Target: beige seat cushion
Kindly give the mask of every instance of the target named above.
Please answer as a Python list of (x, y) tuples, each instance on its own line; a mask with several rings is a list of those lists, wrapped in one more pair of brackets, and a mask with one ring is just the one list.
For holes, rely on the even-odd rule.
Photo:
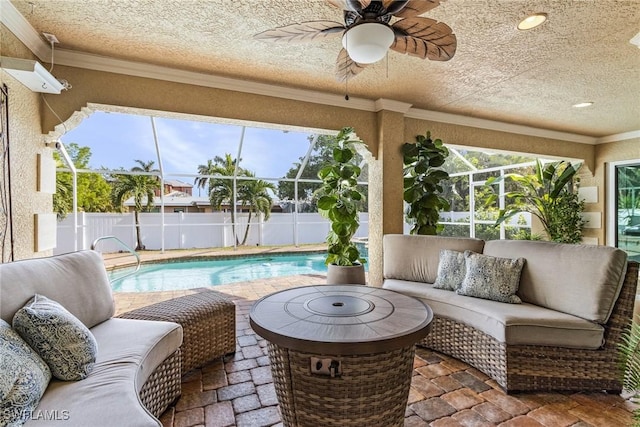
[(583, 318), (595, 322), (606, 323), (620, 292), (626, 271), (627, 254), (622, 250), (605, 246), (559, 244), (550, 242), (497, 240), (485, 242), (484, 254), (499, 257), (522, 257), (526, 259), (522, 272), (518, 294), (523, 301)]
[(62, 410), (68, 411), (68, 421), (42, 421), (34, 420), (27, 422), (24, 426), (76, 426), (80, 427), (145, 426), (157, 426), (161, 425), (144, 407), (139, 400), (139, 391), (147, 379), (160, 363), (177, 350), (182, 342), (182, 327), (176, 323), (112, 318), (91, 329), (98, 344), (98, 354), (93, 371), (83, 380), (72, 382), (52, 380), (34, 413), (57, 413), (62, 417)]
[(431, 307), (436, 316), (445, 317), (471, 326), (509, 345), (539, 345), (591, 349), (597, 349), (603, 344), (604, 328), (600, 325), (575, 316), (527, 303), (517, 304), (510, 304), (459, 295), (452, 291), (436, 289), (429, 284), (398, 280), (386, 279), (383, 288), (420, 298)]
[(431, 283), (435, 282), (437, 276), (440, 253), (440, 249), (446, 249), (463, 252), (466, 250), (481, 253), (485, 242), (478, 239), (415, 235), (406, 235), (390, 234), (383, 237), (383, 273), (385, 278)]

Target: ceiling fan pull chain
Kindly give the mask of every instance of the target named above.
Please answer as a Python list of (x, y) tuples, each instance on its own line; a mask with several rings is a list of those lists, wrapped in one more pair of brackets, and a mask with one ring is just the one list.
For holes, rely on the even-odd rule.
[(347, 75), (345, 79), (345, 100), (348, 101), (349, 101), (348, 88), (348, 84), (349, 76)]

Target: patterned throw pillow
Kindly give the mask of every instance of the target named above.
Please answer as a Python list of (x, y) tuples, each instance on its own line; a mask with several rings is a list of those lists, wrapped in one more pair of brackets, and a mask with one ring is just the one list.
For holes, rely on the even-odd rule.
[(445, 249), (440, 249), (439, 262), (437, 276), (433, 286), (434, 288), (454, 291), (458, 289), (461, 285), (466, 273), (465, 257), (463, 252)]
[(36, 295), (13, 316), (13, 327), (22, 337), (42, 358), (49, 366), (53, 375), (57, 378), (63, 380), (77, 380), (85, 378), (93, 368), (97, 352), (97, 344), (94, 337), (85, 325), (58, 303), (40, 295)]
[(511, 259), (495, 257), (474, 253), (470, 251), (465, 251), (466, 271), (465, 277), (460, 288), (456, 290), (457, 294), (509, 303), (522, 303), (521, 299), (516, 295), (519, 285), (521, 272), (525, 262), (524, 258)]
[(21, 426), (29, 417), (38, 404), (51, 378), (51, 373), (47, 365), (38, 355), (11, 327), (8, 323), (0, 319), (0, 426)]

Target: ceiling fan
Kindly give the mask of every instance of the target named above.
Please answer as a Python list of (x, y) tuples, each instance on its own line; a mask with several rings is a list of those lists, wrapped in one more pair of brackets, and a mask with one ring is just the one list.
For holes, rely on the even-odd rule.
[[(256, 34), (253, 38), (278, 42), (305, 42), (334, 37), (342, 35), (342, 43), (343, 47), (338, 55), (336, 63), (336, 78), (341, 82), (353, 77), (363, 70), (367, 64), (377, 62), (385, 56), (389, 48), (400, 53), (437, 61), (448, 61), (455, 55), (457, 43), (456, 37), (449, 26), (441, 22), (418, 16), (438, 6), (442, 0), (326, 0), (330, 5), (343, 9), (345, 25), (332, 21), (311, 21), (283, 26)], [(401, 18), (391, 24), (392, 17)]]

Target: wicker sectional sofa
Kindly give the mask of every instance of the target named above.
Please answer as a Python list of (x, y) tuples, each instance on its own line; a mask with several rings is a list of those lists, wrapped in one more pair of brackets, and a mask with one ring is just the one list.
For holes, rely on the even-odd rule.
[[(622, 388), (617, 360), (617, 349), (622, 332), (631, 323), (638, 279), (638, 262), (627, 261), (626, 252), (605, 246), (572, 245), (530, 241), (485, 241), (477, 239), (430, 236), (386, 235), (383, 240), (384, 256), (384, 288), (415, 296), (426, 302), (435, 311), (431, 332), (419, 345), (445, 353), (468, 363), (491, 377), (507, 392), (533, 390), (603, 390), (619, 393)], [(517, 293), (523, 303), (513, 304), (461, 295), (454, 291), (434, 288), (433, 284), (437, 279), (441, 249), (473, 252), (500, 258), (525, 258)]]
[(89, 328), (97, 343), (98, 350), (94, 367), (87, 377), (78, 381), (51, 380), (32, 416), (28, 418), (24, 426), (66, 425), (72, 426), (162, 426), (157, 418), (181, 393), (181, 346), (183, 338), (182, 328), (178, 323), (114, 318), (114, 305), (111, 290), (101, 255), (92, 251), (82, 251), (53, 257), (24, 260), (0, 265), (0, 317), (10, 325), (16, 312), (37, 293), (58, 302)]

